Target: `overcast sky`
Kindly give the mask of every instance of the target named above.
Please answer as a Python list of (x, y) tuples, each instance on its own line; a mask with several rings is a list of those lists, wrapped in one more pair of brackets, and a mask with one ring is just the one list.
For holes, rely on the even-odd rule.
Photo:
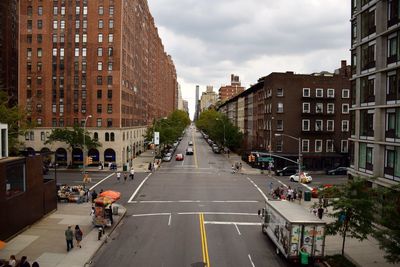
[(194, 112), (195, 86), (200, 85), (200, 91), (205, 91), (206, 84), (214, 86), (214, 91), (218, 92), (219, 87), (230, 83), (230, 74), (235, 74), (239, 76), (243, 86), (247, 89), (250, 85), (256, 83), (259, 78), (274, 72), (293, 71), (297, 73), (309, 73), (323, 71), (332, 71), (340, 67), (340, 60), (345, 59), (350, 64), (350, 1), (346, 0), (148, 0), (150, 11), (153, 16), (166, 51), (173, 58), (177, 71), (178, 81), (181, 86), (183, 98), (189, 101), (189, 106), (191, 117)]

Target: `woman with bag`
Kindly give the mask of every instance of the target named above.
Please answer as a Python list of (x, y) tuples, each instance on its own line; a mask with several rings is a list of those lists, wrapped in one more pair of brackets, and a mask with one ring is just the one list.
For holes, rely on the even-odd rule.
[(81, 247), (80, 243), (82, 240), (83, 234), (81, 230), (78, 225), (76, 225), (74, 234), (75, 236), (75, 238), (77, 242), (77, 245), (80, 249)]

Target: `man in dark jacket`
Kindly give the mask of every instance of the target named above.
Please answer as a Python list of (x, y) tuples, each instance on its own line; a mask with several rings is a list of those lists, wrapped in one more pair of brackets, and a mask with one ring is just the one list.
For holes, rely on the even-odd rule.
[(68, 251), (73, 248), (73, 242), (74, 234), (71, 228), (71, 226), (68, 226), (67, 230), (65, 230), (65, 236), (67, 244), (67, 251)]

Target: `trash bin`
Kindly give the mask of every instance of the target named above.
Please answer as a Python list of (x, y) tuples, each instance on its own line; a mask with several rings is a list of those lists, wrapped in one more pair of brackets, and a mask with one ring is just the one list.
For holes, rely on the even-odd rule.
[(112, 214), (114, 215), (118, 215), (118, 206), (113, 206), (112, 209)]
[(123, 171), (126, 172), (127, 170), (127, 164), (123, 164)]
[(311, 201), (311, 191), (305, 191), (304, 194), (304, 201)]
[(309, 261), (309, 254), (306, 252), (300, 251), (300, 262), (302, 266), (308, 265)]

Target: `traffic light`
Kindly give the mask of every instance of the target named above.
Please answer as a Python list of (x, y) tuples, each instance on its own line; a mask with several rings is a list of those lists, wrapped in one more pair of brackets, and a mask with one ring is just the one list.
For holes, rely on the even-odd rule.
[(248, 157), (248, 162), (251, 162), (252, 158), (250, 154)]

